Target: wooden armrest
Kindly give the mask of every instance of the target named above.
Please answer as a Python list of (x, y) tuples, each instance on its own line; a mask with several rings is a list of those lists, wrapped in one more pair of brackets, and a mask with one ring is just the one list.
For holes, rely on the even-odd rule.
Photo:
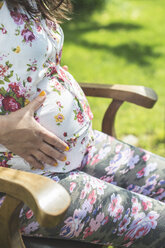
[(121, 85), (115, 84), (117, 85), (100, 84), (84, 83), (80, 83), (80, 85), (86, 95), (86, 96), (101, 97), (108, 98), (112, 98), (113, 100), (112, 102), (105, 113), (102, 123), (102, 131), (107, 134), (116, 137), (116, 133), (114, 124), (117, 112), (122, 104), (126, 101), (147, 108), (152, 108), (156, 102), (158, 98), (155, 92), (151, 89), (143, 86), (125, 85)]
[(71, 202), (70, 197), (66, 190), (59, 184), (50, 179), (43, 176), (38, 175), (27, 172), (6, 168), (0, 167), (0, 192), (3, 192), (23, 202), (31, 208), (34, 213), (39, 224), (48, 227), (54, 226), (60, 221)]
[(133, 103), (140, 106), (148, 108), (152, 108), (156, 102), (157, 100), (157, 96), (155, 92), (151, 89), (143, 86), (125, 85), (121, 85), (115, 84), (117, 85), (111, 85), (87, 83), (80, 83), (80, 85), (87, 97), (88, 96), (99, 97), (112, 98), (112, 99), (124, 102), (125, 101)]

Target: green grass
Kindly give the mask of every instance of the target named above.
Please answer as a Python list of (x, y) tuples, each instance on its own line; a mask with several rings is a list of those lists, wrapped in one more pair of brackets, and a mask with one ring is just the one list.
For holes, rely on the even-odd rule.
[[(159, 100), (153, 109), (149, 110), (126, 103), (122, 107), (118, 114), (116, 122), (116, 126), (118, 137), (121, 138), (125, 135), (129, 134), (133, 134), (139, 138), (139, 146), (151, 151), (160, 155), (165, 156), (165, 0), (148, 0), (144, 1), (136, 0), (110, 0), (104, 11), (96, 12), (89, 17), (81, 16), (63, 25), (65, 36), (65, 43), (63, 53), (63, 63), (68, 65), (70, 71), (78, 81), (91, 82), (110, 84), (116, 83), (119, 84), (131, 84), (142, 85), (153, 88), (159, 96)], [(110, 100), (105, 100), (90, 98), (89, 101), (95, 117), (93, 124), (93, 128), (100, 130), (101, 128), (100, 121), (103, 111), (107, 106)]]

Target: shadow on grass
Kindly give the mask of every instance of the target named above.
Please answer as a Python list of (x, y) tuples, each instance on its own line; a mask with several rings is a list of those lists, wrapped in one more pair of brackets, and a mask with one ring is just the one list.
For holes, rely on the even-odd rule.
[(155, 147), (162, 144), (164, 147), (165, 150), (165, 137), (161, 137), (163, 138), (159, 138), (155, 139)]
[(84, 40), (82, 40), (78, 42), (75, 43), (88, 48), (91, 50), (104, 50), (109, 53), (111, 53), (119, 57), (122, 57), (126, 59), (128, 63), (135, 63), (141, 66), (149, 66), (151, 65), (150, 58), (157, 58), (161, 55), (159, 54), (154, 52), (152, 47), (148, 45), (143, 45), (139, 44), (136, 42), (128, 43), (120, 45), (112, 46), (108, 45), (104, 45), (92, 42), (88, 42)]
[(122, 57), (126, 59), (128, 63), (134, 63), (139, 65), (140, 66), (150, 66), (151, 64), (151, 58), (157, 58), (161, 56), (161, 54), (157, 52), (154, 51), (155, 47), (147, 44), (141, 44), (137, 42), (130, 42), (114, 46), (106, 44), (101, 44), (96, 42), (88, 41), (83, 38), (84, 34), (91, 32), (102, 30), (108, 31), (111, 32), (116, 32), (120, 30), (124, 30), (125, 32), (129, 32), (133, 30), (138, 30), (143, 28), (143, 26), (138, 25), (130, 23), (124, 23), (118, 22), (112, 23), (108, 25), (99, 25), (98, 23), (92, 22), (86, 23), (88, 22), (83, 22), (75, 19), (74, 24), (72, 20), (72, 22), (64, 25), (65, 41), (67, 43), (74, 43), (79, 46), (84, 47), (85, 47), (91, 50), (104, 51), (108, 53), (111, 53), (119, 57)]
[[(88, 22), (88, 23), (84, 21), (85, 22), (79, 21), (79, 19), (74, 20), (74, 22), (77, 24), (74, 24), (74, 31), (82, 33), (86, 32), (90, 32), (102, 30), (108, 30), (112, 32), (114, 31), (124, 30), (129, 31), (142, 29), (143, 27), (143, 26), (131, 23), (125, 23), (119, 22), (111, 23), (107, 25), (99, 25), (98, 23), (94, 22)], [(69, 23), (65, 25), (70, 29), (70, 26), (73, 27), (72, 24)], [(73, 21), (71, 22), (73, 23)], [(66, 29), (65, 31), (67, 31)]]

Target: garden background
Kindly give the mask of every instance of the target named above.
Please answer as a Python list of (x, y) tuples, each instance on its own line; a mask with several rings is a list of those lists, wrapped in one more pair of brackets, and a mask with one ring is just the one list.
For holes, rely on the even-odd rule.
[[(116, 127), (119, 140), (125, 135), (132, 134), (139, 138), (138, 146), (142, 147), (160, 155), (165, 156), (165, 0), (106, 0), (104, 6), (93, 6), (90, 2), (96, 3), (105, 1), (97, 0), (77, 0), (75, 10), (71, 21), (62, 24), (65, 35), (65, 42), (63, 52), (63, 59), (62, 63), (68, 65), (70, 73), (80, 82), (88, 82), (108, 84), (119, 84), (142, 85), (153, 88), (157, 92), (159, 99), (153, 109), (145, 109), (129, 103), (124, 103), (118, 113), (116, 121)], [(100, 130), (101, 128), (100, 119), (110, 100), (104, 99), (88, 98), (94, 115), (93, 128)], [(84, 10), (85, 2), (90, 3), (85, 6), (85, 12)]]

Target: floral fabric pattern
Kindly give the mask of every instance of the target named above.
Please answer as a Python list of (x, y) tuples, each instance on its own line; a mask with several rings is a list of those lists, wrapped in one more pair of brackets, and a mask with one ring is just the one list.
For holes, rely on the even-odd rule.
[[(25, 205), (20, 214), (21, 230), (23, 235), (39, 236), (43, 237), (72, 239), (81, 241), (118, 247), (147, 248), (164, 248), (165, 232), (165, 159), (138, 148), (126, 144), (98, 131), (93, 131), (91, 127), (92, 113), (83, 92), (73, 77), (60, 66), (63, 41), (63, 33), (58, 24), (42, 19), (32, 20), (22, 9), (9, 11), (5, 2), (0, 0), (0, 115), (7, 115), (25, 106), (42, 90), (46, 91), (47, 97), (42, 107), (36, 112), (34, 118), (46, 128), (56, 134), (67, 143), (70, 149), (67, 154), (67, 161), (59, 163), (57, 167), (45, 166), (44, 170), (31, 171), (48, 177), (64, 186), (70, 193), (72, 201), (63, 221), (57, 226), (53, 228), (44, 228), (39, 226), (32, 211)], [(21, 157), (17, 156), (0, 145), (0, 166), (23, 170), (29, 170), (33, 169)], [(0, 198), (0, 206), (4, 202), (5, 196)]]
[[(147, 248), (164, 248), (165, 195), (165, 159), (138, 148), (129, 145), (121, 142), (107, 135), (94, 130), (95, 144), (89, 148), (83, 160), (81, 169), (66, 173), (43, 173), (43, 175), (61, 184), (67, 189), (71, 196), (72, 202), (62, 222), (57, 226), (53, 228), (47, 229), (39, 227), (32, 212), (25, 206), (20, 216), (21, 226), (21, 230), (24, 235), (42, 236), (44, 237), (79, 240), (87, 242), (108, 245), (113, 245), (114, 247)], [(148, 172), (144, 177), (138, 178), (136, 173), (143, 169)], [(129, 166), (136, 156), (139, 158), (133, 167)], [(148, 170), (151, 164), (155, 165), (153, 170)], [(147, 191), (142, 190), (150, 183), (151, 187), (147, 187)], [(117, 170), (113, 170), (117, 165)], [(96, 160), (96, 154), (98, 155)]]
[[(0, 10), (0, 92), (0, 115), (6, 115), (18, 110), (26, 105), (42, 91), (46, 91), (47, 97), (41, 108), (36, 112), (34, 118), (42, 125), (61, 139), (67, 143), (70, 149), (66, 154), (67, 158), (65, 162), (59, 161), (56, 167), (45, 164), (43, 170), (39, 169), (34, 170), (24, 159), (13, 154), (13, 157), (8, 160), (4, 159), (6, 167), (11, 167), (15, 169), (19, 169), (41, 174), (41, 173), (50, 171), (59, 172), (67, 172), (79, 167), (86, 151), (92, 142), (93, 138), (93, 134), (91, 121), (93, 117), (85, 95), (73, 77), (60, 66), (64, 36), (61, 28), (58, 24), (39, 17), (32, 19), (22, 8), (9, 10), (5, 1), (1, 1)], [(3, 152), (10, 153), (6, 148), (0, 145), (0, 154), (3, 160)]]

